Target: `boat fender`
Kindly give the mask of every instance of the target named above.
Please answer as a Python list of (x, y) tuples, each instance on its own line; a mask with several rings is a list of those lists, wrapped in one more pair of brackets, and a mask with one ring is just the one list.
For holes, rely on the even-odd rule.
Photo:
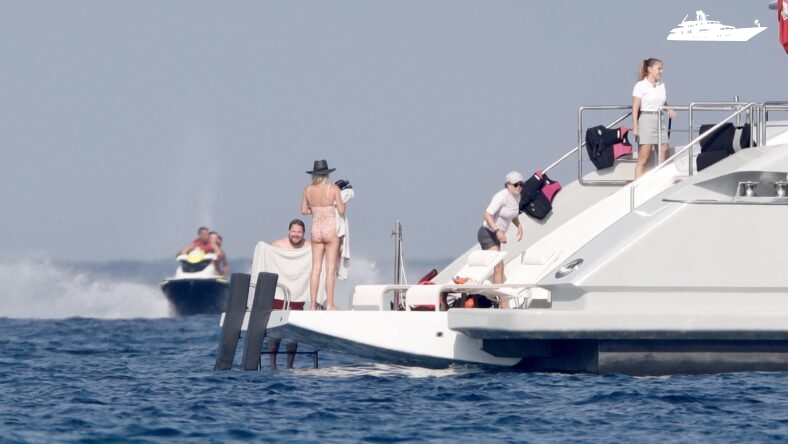
[(438, 273), (437, 269), (433, 268), (427, 273), (418, 280), (418, 284), (420, 285), (424, 285), (426, 284), (431, 285), (435, 284), (432, 280)]

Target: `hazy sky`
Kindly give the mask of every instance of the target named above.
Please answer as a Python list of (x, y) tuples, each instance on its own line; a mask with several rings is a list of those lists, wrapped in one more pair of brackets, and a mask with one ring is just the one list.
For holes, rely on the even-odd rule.
[[(576, 144), (577, 108), (582, 105), (629, 104), (639, 62), (646, 57), (663, 58), (669, 101), (675, 105), (704, 100), (788, 100), (788, 58), (778, 43), (776, 14), (766, 0), (568, 1), (139, 1), (4, 1), (0, 1), (0, 185), (0, 227), (5, 236), (1, 259), (156, 259), (170, 256), (192, 238), (199, 224), (220, 230), (230, 257), (251, 256), (255, 242), (284, 236), (289, 220), (298, 216), (302, 191), (314, 160), (325, 158), (338, 171), (331, 177), (351, 180), (357, 195), (348, 207), (353, 253), (374, 258), (392, 256), (391, 232), (395, 219), (403, 220), (406, 256), (414, 258), (451, 258), (473, 245), (484, 208), (511, 168), (527, 174), (550, 163)], [(757, 18), (768, 29), (745, 43), (668, 42), (666, 34), (686, 16), (700, 9), (728, 26), (750, 27)], [(558, 179), (569, 182), (575, 166), (568, 165)]]

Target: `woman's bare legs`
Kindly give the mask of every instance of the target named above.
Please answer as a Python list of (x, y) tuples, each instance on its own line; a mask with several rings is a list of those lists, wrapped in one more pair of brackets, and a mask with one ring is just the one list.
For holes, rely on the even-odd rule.
[(665, 143), (661, 145), (662, 149), (661, 150), (661, 158), (662, 162), (665, 162), (670, 157), (669, 148), (669, 144)]
[(323, 258), (326, 247), (322, 242), (316, 242), (312, 241), (311, 245), (312, 251), (312, 267), (310, 281), (310, 288), (311, 310), (317, 310), (317, 295), (319, 287), (320, 276), (322, 267)]
[(649, 161), (652, 145), (648, 144), (643, 144), (639, 146), (637, 163), (635, 171), (635, 180), (642, 176), (645, 172)]
[[(638, 160), (635, 172), (635, 179), (637, 179), (645, 173), (650, 157), (652, 145), (648, 144), (640, 145), (638, 152)], [(669, 144), (665, 143), (661, 145), (660, 154), (661, 152), (661, 161), (663, 162), (667, 160), (670, 156), (669, 151)]]
[[(495, 265), (493, 273), (493, 284), (501, 284), (505, 281), (504, 270), (504, 263), (505, 262), (501, 261)], [(503, 299), (499, 299), (499, 308), (509, 308), (508, 300)], [(500, 246), (492, 246), (486, 250), (501, 251)]]
[(334, 293), (335, 287), (337, 266), (339, 258), (340, 248), (340, 238), (336, 237), (325, 243), (326, 275), (325, 285), (326, 287), (326, 310), (338, 310), (338, 308), (334, 302)]
[[(500, 284), (504, 282), (504, 265), (502, 261), (495, 265), (493, 275), (493, 280), (492, 280), (494, 284)], [(501, 251), (499, 246), (495, 245), (487, 249), (493, 251)]]

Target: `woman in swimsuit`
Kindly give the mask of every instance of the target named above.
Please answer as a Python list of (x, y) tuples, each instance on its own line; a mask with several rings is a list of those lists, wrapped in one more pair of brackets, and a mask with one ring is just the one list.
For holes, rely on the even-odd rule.
[(310, 285), (311, 309), (317, 310), (317, 295), (321, 271), (324, 261), (326, 269), (325, 285), (327, 310), (337, 310), (334, 300), (334, 291), (338, 259), (340, 250), (340, 241), (337, 235), (336, 209), (340, 215), (344, 215), (345, 209), (345, 203), (341, 200), (339, 188), (334, 184), (329, 182), (329, 175), (335, 168), (329, 169), (326, 160), (319, 160), (314, 162), (313, 171), (307, 171), (312, 177), (312, 183), (305, 187), (301, 207), (301, 213), (305, 215), (309, 214), (313, 216), (311, 231), (312, 261), (312, 267)]

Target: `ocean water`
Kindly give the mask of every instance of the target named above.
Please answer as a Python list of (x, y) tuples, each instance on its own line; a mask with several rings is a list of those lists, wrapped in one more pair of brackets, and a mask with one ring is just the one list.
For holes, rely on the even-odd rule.
[(321, 351), (319, 368), (313, 369), (310, 356), (298, 355), (295, 370), (270, 370), (264, 354), (262, 372), (239, 371), (240, 345), (233, 371), (213, 372), (219, 335), (218, 316), (171, 317), (155, 283), (143, 282), (156, 271), (122, 271), (111, 266), (17, 263), (0, 266), (0, 442), (244, 442), (454, 442), (467, 439), (488, 442), (759, 442), (788, 441), (788, 373), (748, 373), (640, 378), (618, 375), (567, 375), (460, 367), (438, 370), (384, 365)]

